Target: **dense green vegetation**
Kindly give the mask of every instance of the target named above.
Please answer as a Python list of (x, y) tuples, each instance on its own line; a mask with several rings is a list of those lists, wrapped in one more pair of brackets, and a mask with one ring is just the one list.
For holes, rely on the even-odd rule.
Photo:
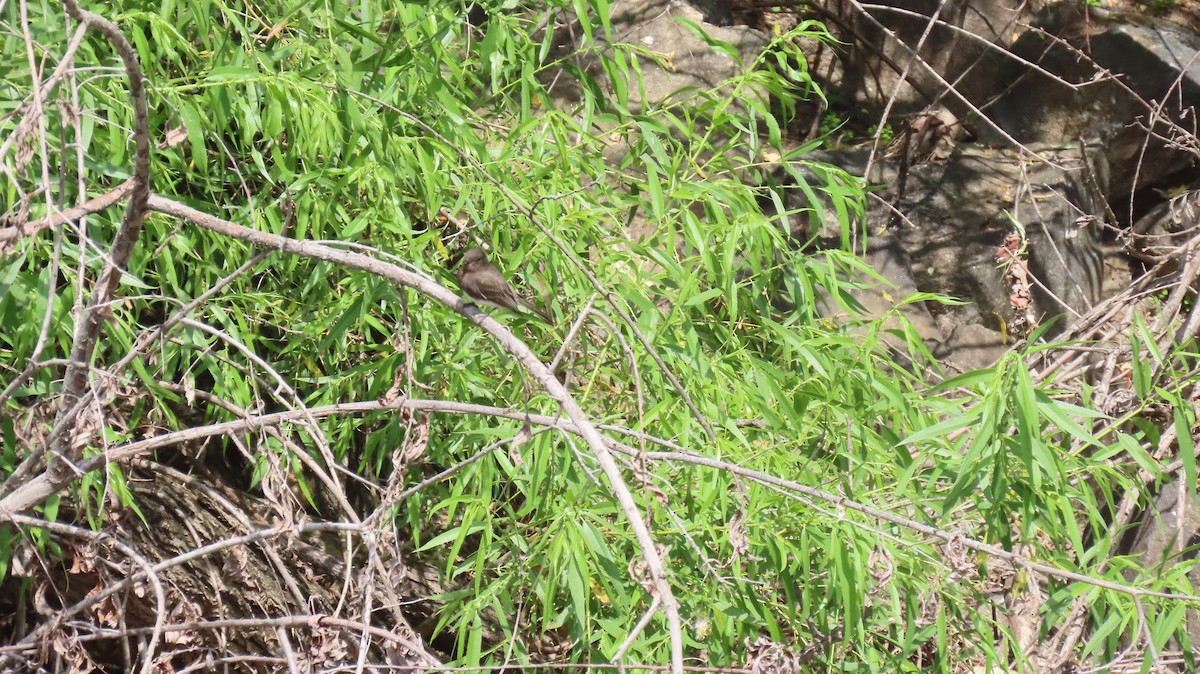
[[(739, 666), (762, 636), (808, 658), (816, 671), (962, 671), (966, 663), (1012, 667), (1020, 649), (1000, 612), (997, 583), (1028, 588), (1033, 571), (963, 544), (977, 540), (1059, 569), (1125, 585), (1111, 522), (1119, 499), (1162, 474), (1149, 452), (1161, 430), (1140, 420), (1120, 426), (1090, 407), (1087, 389), (1063, 391), (1035, 380), (1021, 352), (949, 382), (898, 313), (885, 319), (822, 319), (821, 300), (840, 305), (828, 314), (856, 315), (847, 291), (877, 280), (850, 250), (867, 186), (786, 143), (790, 100), (820, 94), (800, 67), (799, 37), (821, 37), (823, 26), (809, 22), (774, 38), (764, 57), (739, 63), (743, 74), (713, 89), (683, 91), (659, 106), (637, 106), (641, 72), (663, 57), (614, 35), (606, 2), (360, 2), (348, 7), (322, 3), (123, 0), (92, 8), (115, 21), (136, 49), (147, 83), (152, 141), (151, 191), (247, 227), (371, 254), (455, 288), (450, 265), (463, 248), (486, 243), (495, 262), (557, 318), (553, 327), (496, 313), (545, 363), (554, 361), (579, 406), (627, 449), (625, 477), (663, 555), (682, 619), (685, 655), (699, 664)], [(157, 434), (265, 412), (407, 396), (558, 416), (561, 408), (489, 335), (445, 305), (369, 273), (278, 251), (227, 279), (262, 248), (153, 212), (133, 252), (96, 351), (94, 385), (108, 388), (103, 423), (88, 441), (88, 455)], [(569, 661), (608, 662), (625, 643), (627, 662), (669, 663), (668, 631), (662, 614), (628, 639), (651, 604), (634, 535), (586, 444), (568, 433), (481, 414), (404, 415), (385, 409), (320, 419), (326, 449), (342, 466), (376, 484), (407, 487), (484, 449), (496, 450), (387, 509), (404, 551), (441, 571), (437, 629), (457, 665), (537, 661), (530, 643), (551, 633)], [(49, 95), (42, 144), (12, 111), (31, 96), (31, 73), (16, 3), (8, 3), (0, 77), (0, 131), (17, 141), (0, 158), (6, 227), (103, 194), (131, 177), (133, 146), (129, 87), (109, 43), (92, 31), (74, 56), (78, 69)], [(36, 360), (68, 357), (81, 292), (91, 293), (122, 214), (116, 207), (5, 245), (0, 266), (0, 390)], [(1092, 627), (1076, 654), (1104, 661), (1144, 630), (1160, 649), (1181, 632), (1182, 605), (1040, 574), (1045, 632), (1064, 620), (1084, 594)], [(34, 368), (2, 401), (0, 475), (7, 478), (51, 425), (64, 364)], [(257, 493), (269, 472), (283, 470), (310, 519), (341, 517), (290, 446), (266, 435), (243, 455), (232, 440), (208, 445)], [(758, 186), (782, 168), (837, 216), (846, 249), (817, 251), (801, 246), (763, 204), (781, 198)], [(38, 515), (103, 528), (107, 509), (137, 507), (114, 465), (38, 507)], [(71, 40), (58, 5), (48, 2), (28, 6), (34, 62), (51, 71)], [(1144, 352), (1131, 373), (1145, 402), (1177, 396), (1183, 380), (1147, 369), (1171, 356)], [(138, 338), (224, 280), (228, 281), (150, 349), (139, 350)], [(1191, 594), (1182, 565), (1154, 583)], [(10, 587), (15, 535), (6, 529), (0, 559)], [(564, 49), (565, 33), (544, 27), (571, 20), (580, 46)], [(1179, 438), (1190, 438), (1191, 412), (1175, 406)], [(132, 350), (140, 353), (112, 380), (100, 375)], [(574, 323), (587, 307), (593, 314), (556, 359)], [(368, 489), (356, 503), (369, 516), (380, 495)], [(889, 331), (910, 349), (901, 355), (882, 344)], [(321, 462), (324, 449), (308, 439), (299, 444)], [(721, 464), (697, 466), (683, 451)]]

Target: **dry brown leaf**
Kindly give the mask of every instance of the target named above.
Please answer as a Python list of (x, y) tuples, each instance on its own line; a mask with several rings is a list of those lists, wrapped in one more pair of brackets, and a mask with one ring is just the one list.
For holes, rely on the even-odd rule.
[(321, 626), (312, 630), (312, 635), (309, 645), (309, 654), (311, 663), (314, 668), (333, 667), (345, 663), (347, 659), (349, 650), (345, 642), (337, 631)]
[(89, 574), (95, 572), (95, 565), (94, 560), (97, 554), (97, 550), (93, 542), (89, 542), (82, 546), (73, 548), (70, 551), (72, 561), (68, 573), (73, 574)]
[(162, 150), (170, 148), (183, 142), (187, 137), (187, 131), (185, 126), (181, 124), (168, 130), (162, 141), (157, 144), (157, 149)]
[(744, 555), (749, 551), (750, 545), (744, 518), (744, 513), (740, 508), (731, 519), (728, 525), (728, 535), (735, 559)]
[[(394, 382), (391, 388), (379, 399), (379, 403), (384, 406), (391, 407), (399, 400), (403, 384), (403, 369), (398, 367), (394, 372)], [(402, 345), (404, 340), (400, 340)]]
[(777, 643), (766, 637), (760, 637), (753, 642), (747, 637), (744, 642), (747, 652), (746, 668), (757, 674), (796, 674), (800, 671), (801, 659), (800, 655), (785, 645)]

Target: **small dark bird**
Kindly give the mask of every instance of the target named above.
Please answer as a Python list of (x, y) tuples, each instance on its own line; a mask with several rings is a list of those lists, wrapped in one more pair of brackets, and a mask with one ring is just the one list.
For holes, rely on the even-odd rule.
[(489, 262), (482, 248), (475, 247), (470, 249), (463, 255), (456, 273), (460, 289), (474, 304), (519, 312), (523, 307), (548, 324), (552, 322), (549, 316), (519, 295), (496, 268)]

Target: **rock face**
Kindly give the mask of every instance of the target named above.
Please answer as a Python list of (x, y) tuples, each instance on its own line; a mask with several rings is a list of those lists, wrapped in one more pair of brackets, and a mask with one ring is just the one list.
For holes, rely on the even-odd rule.
[[(1011, 59), (996, 64), (1001, 70), (1000, 83), (1006, 85), (1001, 95), (986, 111), (999, 127), (1021, 142), (1065, 143), (1082, 137), (1105, 139), (1104, 151), (1112, 168), (1113, 201), (1117, 201), (1188, 166), (1195, 158), (1195, 148), (1176, 147), (1162, 139), (1180, 139), (1178, 123), (1190, 132), (1194, 126), (1187, 112), (1200, 98), (1200, 61), (1194, 57), (1200, 47), (1200, 36), (1170, 25), (1145, 25), (1143, 15), (1123, 15), (1092, 8), (1085, 17), (1080, 6), (1061, 2), (1035, 19), (1034, 28), (1021, 35), (1010, 47), (1011, 54), (1039, 66), (1039, 71)], [(1001, 137), (981, 127), (981, 139), (1000, 143)], [(1161, 138), (1147, 135), (1146, 126), (1152, 126)]]
[(682, 22), (689, 21), (700, 26), (711, 39), (731, 45), (745, 62), (751, 62), (762, 51), (769, 41), (768, 37), (757, 30), (743, 26), (721, 26), (706, 22), (705, 15), (689, 5), (668, 0), (650, 0), (643, 2), (622, 3), (615, 7), (611, 19), (617, 39), (635, 44), (657, 54), (663, 61), (663, 66), (643, 60), (643, 73), (644, 96), (637, 86), (629, 89), (631, 109), (662, 103), (678, 92), (689, 88), (712, 89), (743, 70), (731, 55), (715, 47)]
[[(1038, 323), (1060, 314), (1059, 331), (1102, 299), (1106, 282), (1123, 267), (1106, 259), (1104, 229), (1129, 226), (1128, 215), (1151, 208), (1148, 188), (1176, 179), (1200, 154), (1185, 132), (1194, 126), (1192, 107), (1200, 100), (1200, 37), (1178, 27), (1145, 24), (1144, 14), (1124, 15), (1067, 2), (1028, 4), (1022, 14), (994, 3), (973, 3), (970, 11), (955, 3), (881, 3), (869, 15), (831, 16), (831, 29), (845, 24), (856, 38), (872, 37), (878, 46), (855, 45), (835, 72), (880, 70), (872, 88), (849, 76), (825, 84), (862, 103), (896, 92), (894, 111), (914, 110), (938, 101), (966, 121), (974, 137), (940, 161), (915, 161), (911, 167), (877, 159), (869, 182), (885, 187), (872, 200), (866, 223), (873, 237), (898, 239), (913, 268), (887, 276), (897, 286), (947, 294), (970, 301), (968, 307), (930, 307), (939, 328), (926, 335), (947, 359), (967, 368), (983, 366), (1005, 349), (1016, 301), (995, 262), (995, 251), (1007, 232), (1022, 228), (1027, 235), (1033, 315)], [(867, 162), (860, 150), (829, 152), (817, 157), (860, 175)], [(925, 36), (919, 52), (914, 50), (937, 6), (940, 23)], [(970, 356), (955, 335), (970, 332)], [(909, 68), (909, 84), (896, 87), (902, 68)], [(943, 82), (957, 82), (955, 93), (947, 95)], [(924, 57), (919, 65), (909, 64), (915, 52)]]
[[(936, 354), (957, 370), (989, 366), (1014, 340), (1005, 327), (1015, 322), (1010, 297), (996, 259), (996, 249), (1019, 222), (1027, 236), (1030, 269), (1042, 283), (1032, 289), (1036, 316), (1079, 315), (1098, 302), (1103, 282), (1103, 260), (1098, 222), (1104, 219), (1103, 192), (1107, 185), (1107, 173), (1099, 147), (1084, 148), (1043, 149), (1044, 161), (1030, 161), (1017, 152), (975, 148), (962, 151), (943, 162), (931, 162), (910, 167), (902, 181), (898, 167), (891, 160), (876, 164), (868, 182), (885, 187), (868, 204), (865, 226), (869, 235), (864, 251), (873, 268), (892, 284), (886, 295), (902, 298), (909, 289), (973, 299), (965, 306), (911, 305), (903, 309)], [(860, 174), (866, 169), (867, 151), (819, 152), (809, 157)], [(881, 291), (860, 294), (859, 301), (872, 313), (880, 315), (892, 305), (879, 299)], [(810, 207), (802, 190), (783, 188), (785, 206), (798, 212)], [(813, 232), (818, 240), (837, 245), (836, 232)], [(792, 231), (803, 236), (811, 227), (804, 222)]]
[[(1200, 542), (1200, 502), (1193, 491), (1178, 481), (1165, 485), (1154, 504), (1145, 514), (1138, 530), (1130, 552), (1146, 574), (1159, 574), (1165, 567), (1195, 559), (1197, 555), (1197, 546)], [(1188, 638), (1193, 645), (1200, 643), (1200, 614), (1193, 610), (1189, 612), (1187, 619)], [(1193, 587), (1200, 587), (1200, 565), (1187, 574)], [(1132, 570), (1125, 572), (1128, 582), (1137, 582), (1139, 574)]]
[[(1186, 245), (1187, 240), (1196, 234), (1197, 225), (1200, 221), (1200, 185), (1193, 181), (1183, 193), (1165, 202), (1159, 204), (1137, 220), (1132, 228), (1130, 247), (1134, 255), (1148, 268), (1152, 268), (1180, 246)], [(1169, 273), (1175, 269), (1159, 269), (1159, 273)]]
[[(896, 92), (896, 109), (915, 111), (954, 81), (960, 100), (944, 95), (943, 128), (964, 137), (958, 118), (971, 120), (971, 109), (984, 110), (991, 122), (973, 121), (976, 141), (932, 152), (933, 161), (875, 160), (870, 182), (881, 185), (866, 216), (866, 254), (896, 288), (859, 297), (871, 314), (887, 311), (880, 298), (910, 288), (955, 296), (972, 302), (965, 307), (915, 306), (905, 309), (935, 353), (957, 368), (984, 367), (1013, 343), (1014, 296), (994, 258), (1009, 231), (1025, 229), (1034, 321), (1044, 321), (1061, 314), (1060, 328), (1098, 302), (1104, 279), (1103, 224), (1111, 220), (1105, 200), (1174, 172), (1182, 154), (1164, 150), (1135, 179), (1126, 166), (1131, 144), (1121, 141), (1124, 126), (1146, 108), (1133, 106), (1133, 97), (1168, 85), (1187, 64), (1177, 59), (1174, 72), (1162, 62), (1188, 40), (1183, 34), (1154, 38), (1142, 26), (1105, 18), (1104, 24), (1055, 3), (1036, 15), (1037, 3), (1018, 13), (998, 2), (951, 1), (937, 14), (942, 23), (922, 39), (927, 15), (941, 4), (901, 2), (870, 15), (827, 17), (828, 26), (849, 26), (861, 37), (878, 37), (876, 50), (844, 48), (828, 90), (845, 92), (847, 99), (869, 103)], [(760, 31), (736, 23), (736, 16), (718, 6), (702, 10), (661, 0), (620, 4), (613, 13), (613, 35), (659, 53), (665, 65), (643, 61), (644, 89), (629, 94), (633, 107), (655, 106), (690, 88), (710, 89), (740, 68), (713, 40), (733, 46), (742, 62), (751, 62), (769, 41)], [(861, 175), (869, 160), (866, 150), (840, 150), (812, 157)], [(1133, 74), (1130, 92), (1113, 77), (1096, 79), (1097, 65), (1079, 58), (1079, 47), (1089, 42), (1096, 62)], [(1019, 139), (1020, 148), (996, 149), (1007, 138)], [(699, 36), (679, 19), (699, 25), (711, 40)], [(791, 194), (786, 206), (805, 206), (798, 194)], [(907, 67), (910, 78), (902, 86), (896, 69)], [(1114, 154), (1122, 166), (1108, 168)], [(984, 69), (989, 77), (971, 77)]]
[[(1149, 209), (1144, 188), (1159, 185), (1191, 164), (1200, 148), (1179, 147), (1179, 126), (1200, 96), (1200, 36), (1170, 25), (1146, 25), (1144, 13), (1119, 14), (1073, 2), (1028, 2), (1016, 7), (998, 0), (875, 2), (867, 13), (847, 2), (811, 9), (843, 42), (829, 47), (834, 58), (810, 65), (823, 88), (853, 105), (881, 108), (894, 95), (891, 124), (898, 135), (932, 103), (958, 138), (956, 148), (912, 159), (910, 166), (876, 157), (870, 182), (885, 187), (873, 196), (865, 225), (877, 252), (865, 249), (896, 287), (943, 293), (971, 302), (965, 307), (909, 308), (923, 333), (941, 354), (961, 367), (984, 366), (1011, 344), (1014, 297), (995, 261), (996, 250), (1008, 232), (1023, 229), (1027, 238), (1034, 320), (1040, 323), (1060, 315), (1059, 330), (1101, 300), (1106, 275), (1103, 228), (1132, 224), (1115, 220)], [(738, 7), (697, 0), (696, 7), (660, 0), (636, 0), (615, 5), (612, 22), (614, 38), (634, 43), (660, 56), (660, 65), (643, 59), (644, 89), (628, 88), (634, 108), (664, 104), (679, 92), (712, 88), (750, 62), (770, 43), (765, 33), (740, 23)], [(812, 157), (861, 175), (868, 163), (866, 150), (837, 150)], [(889, 308), (871, 299), (872, 313)], [(699, 36), (687, 23), (700, 27), (710, 38)], [(970, 333), (968, 348), (955, 336)], [(609, 149), (615, 158), (624, 150), (616, 145)]]
[[(1113, 212), (1135, 212), (1128, 200), (1176, 174), (1195, 157), (1168, 140), (1190, 104), (1200, 98), (1200, 38), (1179, 28), (1144, 25), (1140, 15), (1121, 15), (1071, 2), (1029, 2), (1016, 9), (1003, 1), (877, 2), (867, 14), (846, 3), (812, 11), (843, 39), (825, 68), (810, 63), (823, 88), (858, 106), (881, 107), (895, 94), (894, 115), (915, 114), (933, 104), (958, 142), (953, 150), (943, 147), (905, 164), (876, 157), (870, 182), (884, 187), (873, 195), (865, 224), (871, 241), (864, 252), (896, 287), (859, 297), (872, 315), (889, 310), (886, 300), (907, 288), (950, 295), (970, 302), (965, 307), (913, 306), (905, 310), (938, 355), (957, 368), (985, 367), (1013, 343), (1014, 297), (994, 257), (1008, 232), (1024, 230), (1032, 278), (1030, 316), (1039, 323), (1058, 316), (1060, 330), (1101, 300), (1106, 277), (1103, 228), (1130, 223), (1114, 221)], [(752, 60), (770, 42), (766, 34), (738, 22), (737, 10), (720, 3), (698, 3), (696, 8), (663, 0), (638, 0), (616, 5), (612, 23), (614, 36), (660, 55), (660, 65), (643, 59), (644, 89), (628, 88), (633, 108), (663, 104), (682, 91), (712, 88), (731, 75)], [(866, 150), (837, 150), (813, 156), (859, 175), (868, 167)], [(895, 132), (920, 125), (919, 117), (892, 116)], [(803, 206), (803, 196), (791, 195), (788, 207)], [(616, 144), (607, 153), (618, 159), (626, 149)], [(685, 23), (692, 22), (710, 36), (706, 40)], [(1160, 138), (1147, 138), (1146, 124), (1156, 129)], [(939, 23), (926, 30), (935, 11)]]
[[(632, 43), (648, 51), (649, 55), (638, 59), (641, 71), (641, 82), (613, 82), (597, 59), (584, 60), (584, 65), (591, 76), (625, 97), (630, 111), (639, 111), (655, 106), (668, 104), (681, 92), (714, 89), (745, 69), (738, 61), (749, 64), (761, 53), (771, 40), (763, 33), (747, 26), (723, 26), (708, 22), (707, 15), (689, 4), (667, 0), (638, 0), (614, 5), (611, 16), (613, 41)], [(630, 149), (625, 142), (614, 142), (605, 149), (605, 158), (618, 163)], [(570, 84), (570, 78), (564, 78), (564, 85), (553, 88), (557, 95), (569, 99), (583, 95)], [(766, 102), (766, 93), (744, 88), (739, 94), (741, 99), (756, 95)], [(728, 45), (738, 57), (719, 47), (713, 43)], [(697, 26), (709, 39), (689, 27), (688, 22)], [(732, 92), (720, 92), (727, 97)]]
[[(970, 111), (964, 101), (986, 101), (1000, 93), (1004, 86), (994, 77), (978, 77), (980, 62), (996, 53), (995, 45), (1008, 44), (1047, 3), (1042, 1), (1016, 3), (1002, 0), (909, 0), (873, 3), (872, 12), (858, 12), (847, 3), (824, 3), (836, 7), (817, 11), (817, 17), (843, 39), (835, 62), (824, 71), (836, 96), (879, 110), (894, 96), (898, 114), (916, 113), (937, 101), (948, 83), (954, 83), (955, 93), (941, 101), (961, 117)], [(932, 30), (926, 31), (929, 19), (936, 14), (939, 23)], [(899, 76), (906, 68), (909, 76), (902, 83)]]
[[(916, 275), (920, 289), (976, 299), (972, 306), (952, 311), (954, 324), (973, 323), (996, 329), (1012, 320), (1009, 298), (995, 259), (996, 249), (1019, 222), (1027, 234), (1031, 269), (1044, 284), (1033, 290), (1039, 316), (1085, 312), (1099, 299), (1102, 261), (1099, 244), (1099, 227), (1093, 223), (1103, 218), (1102, 196), (1088, 184), (1104, 181), (1104, 173), (1087, 164), (1085, 154), (1071, 148), (1047, 152), (1047, 162), (1031, 162), (1015, 153), (995, 150), (965, 151), (942, 164), (926, 164), (912, 168), (905, 196), (895, 206), (905, 224), (894, 229), (919, 267)], [(868, 224), (875, 227), (892, 217), (883, 207), (872, 209)]]

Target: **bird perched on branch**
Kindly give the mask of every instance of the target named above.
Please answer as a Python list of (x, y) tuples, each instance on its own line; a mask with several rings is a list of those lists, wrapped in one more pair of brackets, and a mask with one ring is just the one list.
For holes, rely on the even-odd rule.
[(548, 324), (552, 323), (548, 314), (536, 307), (516, 292), (497, 268), (489, 262), (484, 251), (475, 246), (464, 253), (456, 273), (460, 288), (465, 295), (474, 303), (478, 305), (504, 309), (520, 313), (522, 308), (531, 312), (540, 319)]

